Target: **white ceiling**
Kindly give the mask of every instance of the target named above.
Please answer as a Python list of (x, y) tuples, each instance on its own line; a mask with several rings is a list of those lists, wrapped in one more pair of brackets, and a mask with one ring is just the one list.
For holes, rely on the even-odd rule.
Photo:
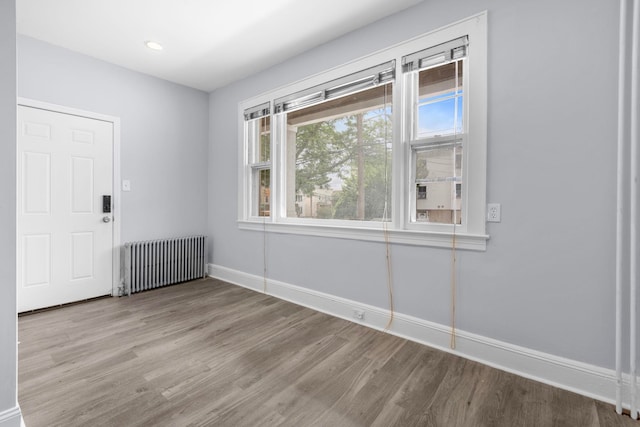
[[(304, 51), (418, 3), (423, 0), (151, 0), (17, 0), (17, 28), (19, 33), (134, 70), (206, 91), (210, 91), (270, 67)], [(160, 42), (165, 48), (161, 51), (152, 51), (143, 45), (148, 39)]]

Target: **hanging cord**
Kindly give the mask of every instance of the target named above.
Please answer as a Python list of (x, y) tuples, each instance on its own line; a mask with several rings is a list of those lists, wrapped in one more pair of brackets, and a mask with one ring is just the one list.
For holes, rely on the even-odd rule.
[(385, 331), (390, 329), (391, 326), (394, 319), (393, 287), (392, 280), (392, 274), (391, 265), (392, 267), (390, 244), (388, 228), (385, 219), (383, 223), (383, 230), (385, 242), (386, 250), (387, 281), (387, 283), (389, 298), (390, 314), (388, 322), (385, 327)]
[(266, 218), (267, 217), (263, 216), (263, 293), (267, 294), (267, 241), (266, 222)]
[[(457, 210), (454, 202), (453, 207), (453, 228), (451, 249), (451, 279), (450, 283), (451, 297), (451, 326), (450, 349), (456, 349), (456, 327), (455, 323), (456, 319), (456, 260), (456, 240), (457, 218)], [(456, 62), (455, 67), (455, 87), (459, 88), (458, 75), (458, 70), (459, 62)], [(456, 124), (458, 119), (457, 114), (457, 109), (458, 99), (456, 96), (455, 101), (456, 105), (454, 111), (454, 121)], [(454, 148), (454, 177), (455, 175), (455, 159), (456, 153)], [(456, 184), (456, 180), (454, 180), (454, 187)], [(457, 132), (457, 126), (456, 128), (456, 134)]]
[(456, 328), (455, 324), (456, 314), (456, 233), (455, 214), (454, 217), (454, 225), (452, 239), (452, 245), (451, 272), (451, 281), (450, 285), (451, 291), (451, 333), (450, 348), (455, 350), (456, 346)]
[[(267, 292), (267, 218), (262, 211), (262, 292), (266, 294)], [(265, 132), (267, 131), (267, 123), (266, 119), (262, 119), (261, 123), (264, 125), (263, 131)], [(269, 143), (271, 143), (271, 136), (269, 136)], [(271, 173), (269, 173), (269, 179), (271, 179)], [(269, 151), (269, 158), (271, 158), (271, 154)], [(269, 189), (271, 189), (271, 185), (269, 182)], [(262, 132), (260, 132), (260, 137), (262, 137)], [(268, 202), (271, 203), (271, 200)], [(258, 206), (258, 210), (260, 209)]]
[[(385, 331), (390, 329), (394, 319), (393, 287), (392, 276), (392, 267), (391, 252), (390, 237), (387, 224), (388, 216), (389, 177), (388, 162), (388, 152), (387, 148), (388, 138), (388, 128), (387, 124), (388, 120), (385, 120), (384, 135), (385, 165), (384, 163), (385, 183), (384, 210), (383, 211), (383, 230), (386, 253), (387, 284), (389, 299), (389, 306), (390, 314), (389, 319), (385, 327)], [(384, 90), (385, 104), (387, 99), (387, 85), (385, 85)]]

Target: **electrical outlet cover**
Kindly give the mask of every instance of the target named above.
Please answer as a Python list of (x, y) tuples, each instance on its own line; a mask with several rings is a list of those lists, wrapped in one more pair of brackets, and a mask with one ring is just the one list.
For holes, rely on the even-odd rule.
[(497, 203), (491, 203), (487, 205), (487, 221), (490, 222), (501, 222), (501, 205)]

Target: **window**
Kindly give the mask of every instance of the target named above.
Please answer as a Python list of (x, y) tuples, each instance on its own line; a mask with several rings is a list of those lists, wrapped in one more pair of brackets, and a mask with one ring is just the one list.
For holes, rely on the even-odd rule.
[(411, 165), (410, 170), (410, 179), (418, 193), (411, 197), (410, 218), (411, 223), (454, 224), (463, 224), (463, 218), (461, 198), (463, 175), (462, 163), (465, 130), (464, 87), (468, 39), (466, 36), (403, 57), (403, 68), (407, 82), (407, 99), (410, 107), (405, 110), (408, 139), (406, 143), (410, 148)]
[(308, 93), (295, 94), (276, 103), (276, 108), (286, 119), (285, 158), (286, 217), (334, 220), (384, 221), (390, 220), (392, 143), (392, 82), (395, 64), (391, 62), (312, 89), (317, 101), (306, 107), (311, 102)]
[(265, 104), (244, 111), (245, 129), (245, 133), (247, 137), (248, 147), (248, 157), (247, 161), (250, 177), (250, 188), (248, 192), (251, 198), (251, 216), (267, 217), (271, 215), (270, 203), (271, 185), (271, 140), (270, 127), (269, 104)]
[(486, 247), (485, 222), (486, 168), (486, 12), (361, 59), (241, 103), (242, 123), (239, 222), (241, 228), (293, 233), (382, 241), (384, 228), (391, 241), (415, 245), (450, 246), (455, 232), (457, 247), (482, 250)]

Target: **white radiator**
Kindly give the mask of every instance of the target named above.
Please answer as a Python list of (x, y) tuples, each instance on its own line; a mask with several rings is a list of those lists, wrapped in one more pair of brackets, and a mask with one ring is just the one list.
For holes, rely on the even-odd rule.
[(124, 264), (125, 292), (129, 294), (204, 277), (206, 277), (207, 249), (205, 236), (186, 237), (147, 241), (129, 242), (124, 245)]

